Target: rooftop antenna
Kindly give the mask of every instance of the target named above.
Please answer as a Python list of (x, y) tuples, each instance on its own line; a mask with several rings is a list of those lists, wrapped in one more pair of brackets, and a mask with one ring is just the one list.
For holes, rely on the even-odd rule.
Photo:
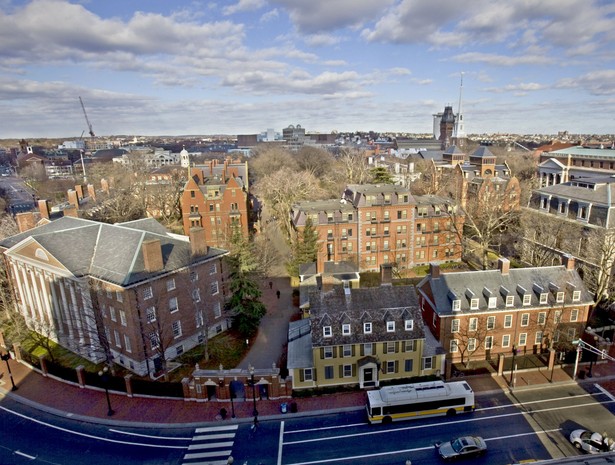
[(456, 116), (453, 134), (453, 139), (455, 144), (461, 146), (463, 141), (466, 137), (463, 120), (462, 107), (463, 76), (465, 72), (460, 72), (460, 87), (457, 118)]

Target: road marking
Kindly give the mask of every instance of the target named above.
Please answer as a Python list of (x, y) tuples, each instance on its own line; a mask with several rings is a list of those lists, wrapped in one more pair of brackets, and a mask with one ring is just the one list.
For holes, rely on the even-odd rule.
[(592, 394), (581, 394), (573, 396), (567, 396), (556, 398), (524, 402), (513, 402), (508, 405), (496, 406), (480, 408), (475, 410), (476, 412), (496, 409), (503, 408), (520, 407), (526, 405), (537, 403), (541, 403), (548, 402), (564, 400), (569, 400), (572, 398), (590, 397), (599, 395), (599, 393), (594, 393)]
[(32, 456), (28, 454), (26, 454), (18, 450), (17, 449), (14, 453), (21, 456), (25, 457), (32, 460), (34, 460), (37, 458), (34, 456)]
[(235, 424), (226, 426), (197, 428), (194, 432), (191, 443), (182, 460), (182, 465), (198, 465), (221, 464), (228, 464), (227, 459), (231, 455), (235, 436), (238, 430), (239, 425)]
[[(430, 446), (401, 450), (385, 453), (382, 452), (378, 453), (354, 456), (305, 462), (290, 463), (286, 465), (309, 465), (325, 463), (329, 463), (343, 461), (348, 461), (367, 458), (403, 454), (427, 450), (433, 450), (435, 446), (431, 445)], [(522, 433), (513, 435), (509, 435), (485, 439), (485, 441), (494, 441), (512, 438), (516, 438), (560, 431), (560, 429), (554, 429), (545, 431)]]
[(189, 441), (193, 439), (190, 437), (173, 437), (163, 436), (149, 435), (119, 430), (113, 429), (109, 429), (108, 431), (120, 434), (154, 439), (174, 440)]
[[(521, 415), (533, 415), (537, 413), (576, 408), (601, 405), (604, 404), (615, 403), (615, 399), (614, 401), (596, 402), (581, 404), (570, 406), (546, 408), (547, 409), (535, 410), (530, 412), (526, 411), (516, 412), (500, 415), (494, 415), (477, 418), (471, 418), (444, 422), (449, 425), (496, 419)], [(386, 434), (391, 431), (387, 429), (381, 429), (383, 430), (356, 433), (322, 438), (318, 438), (284, 442), (285, 445), (297, 444), (333, 440), (361, 436), (381, 434)], [(428, 424), (424, 425), (416, 425), (403, 428), (397, 428), (396, 431), (430, 428), (437, 426), (437, 424)]]
[(610, 399), (613, 401), (615, 401), (615, 396), (614, 396), (608, 391), (598, 384), (594, 384), (595, 387), (600, 390), (602, 394), (606, 395)]
[(277, 465), (281, 465), (282, 463), (282, 458), (283, 440), (284, 432), (285, 422), (282, 420), (280, 424), (280, 429), (278, 447), (278, 456)]
[(41, 421), (1, 406), (0, 409), (19, 417), (41, 425), (67, 433), (92, 439), (107, 442), (135, 446), (170, 449), (187, 449), (187, 446), (168, 446), (156, 444), (148, 444), (124, 441), (111, 439), (97, 436), (72, 430)]

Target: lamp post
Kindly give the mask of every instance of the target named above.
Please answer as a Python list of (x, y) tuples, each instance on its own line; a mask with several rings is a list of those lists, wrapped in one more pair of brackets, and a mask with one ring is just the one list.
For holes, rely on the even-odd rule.
[[(593, 363), (596, 358), (597, 360), (597, 356), (592, 350), (590, 360), (590, 365), (587, 373), (587, 377), (591, 378), (592, 377), (592, 373)], [(597, 347), (598, 336), (596, 334), (594, 337), (594, 347), (598, 348)]]
[(511, 379), (510, 383), (512, 387), (515, 387), (515, 380), (514, 376), (515, 368), (515, 360), (517, 353), (517, 349), (515, 345), (513, 345), (512, 350), (512, 358), (511, 375)]
[(0, 356), (0, 358), (6, 362), (7, 369), (12, 386), (12, 391), (14, 391), (18, 389), (16, 385), (15, 384), (12, 373), (10, 367), (9, 362), (8, 362), (11, 357), (10, 353), (7, 350), (7, 353)]
[(98, 376), (99, 375), (104, 386), (106, 397), (108, 409), (107, 415), (111, 417), (114, 413), (114, 410), (112, 409), (110, 400), (109, 391), (109, 384), (110, 378), (108, 373), (109, 369), (106, 365), (102, 370), (98, 372)]
[(232, 413), (231, 418), (234, 419), (236, 418), (234, 408), (233, 397), (234, 399), (234, 391), (232, 383), (233, 382), (229, 383), (230, 398), (231, 402), (231, 407)]
[(256, 423), (258, 415), (258, 412), (256, 406), (255, 388), (254, 367), (250, 365), (249, 370), (249, 372), (251, 376), (251, 382), (253, 394), (253, 415)]

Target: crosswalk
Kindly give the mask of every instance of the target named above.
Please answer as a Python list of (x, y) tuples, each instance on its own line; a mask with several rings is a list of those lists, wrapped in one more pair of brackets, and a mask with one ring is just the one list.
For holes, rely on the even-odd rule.
[(183, 458), (182, 465), (227, 465), (229, 456), (231, 455), (234, 439), (239, 425), (228, 425), (228, 426), (197, 428), (186, 453)]

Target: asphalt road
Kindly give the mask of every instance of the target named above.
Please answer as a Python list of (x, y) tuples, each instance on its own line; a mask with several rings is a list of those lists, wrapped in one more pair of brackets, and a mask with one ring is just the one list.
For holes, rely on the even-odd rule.
[(6, 190), (8, 197), (8, 208), (10, 212), (16, 213), (28, 211), (32, 210), (35, 206), (33, 194), (25, 184), (22, 179), (16, 176), (0, 176), (0, 187)]

